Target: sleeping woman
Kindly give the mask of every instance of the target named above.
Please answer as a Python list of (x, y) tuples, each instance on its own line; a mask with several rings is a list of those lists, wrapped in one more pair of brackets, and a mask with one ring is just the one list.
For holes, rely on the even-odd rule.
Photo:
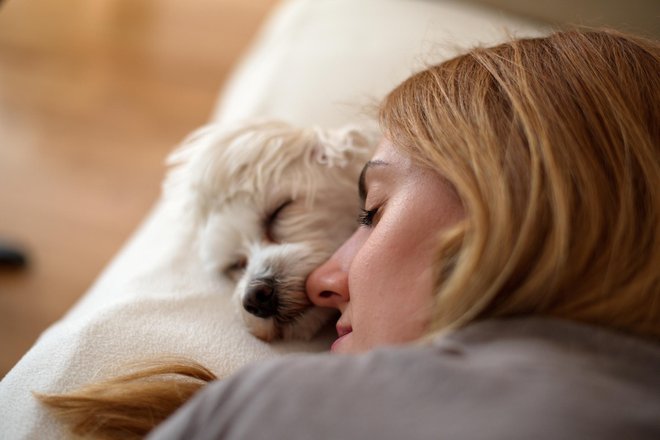
[(476, 49), (412, 76), (392, 91), (381, 104), (380, 117), (384, 140), (361, 174), (359, 192), (362, 202), (358, 228), (331, 258), (308, 276), (307, 291), (313, 304), (340, 311), (333, 351), (350, 355), (291, 355), (250, 367), (227, 380), (215, 381), (212, 373), (194, 362), (157, 365), (136, 374), (92, 385), (69, 395), (39, 397), (80, 435), (101, 438), (140, 438), (148, 433), (152, 439), (365, 438), (395, 439), (660, 438), (660, 44), (610, 31), (561, 31), (544, 38), (517, 40), (493, 47)]

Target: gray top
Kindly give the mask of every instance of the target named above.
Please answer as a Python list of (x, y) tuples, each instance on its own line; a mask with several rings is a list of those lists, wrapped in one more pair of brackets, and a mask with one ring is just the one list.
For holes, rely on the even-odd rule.
[(231, 379), (211, 384), (151, 434), (149, 439), (413, 439), (507, 439), (660, 439), (660, 345), (599, 328), (554, 319), (526, 318), (488, 321), (475, 324), (423, 346), (382, 349), (363, 355), (292, 355), (247, 368)]

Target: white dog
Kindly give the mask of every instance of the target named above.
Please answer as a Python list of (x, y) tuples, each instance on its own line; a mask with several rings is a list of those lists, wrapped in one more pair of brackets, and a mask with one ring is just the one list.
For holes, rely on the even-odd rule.
[(305, 281), (310, 272), (329, 257), (334, 251), (355, 229), (358, 210), (357, 181), (361, 170), (373, 151), (377, 138), (375, 130), (351, 127), (340, 130), (298, 129), (281, 122), (270, 121), (251, 124), (228, 130), (212, 125), (195, 132), (170, 158), (170, 163), (178, 166), (173, 175), (177, 185), (183, 186), (190, 199), (199, 229), (199, 251), (204, 265), (214, 273), (227, 277), (236, 283), (234, 295), (247, 328), (257, 337), (268, 341), (278, 338), (311, 338), (332, 315), (331, 310), (312, 307), (305, 293)]

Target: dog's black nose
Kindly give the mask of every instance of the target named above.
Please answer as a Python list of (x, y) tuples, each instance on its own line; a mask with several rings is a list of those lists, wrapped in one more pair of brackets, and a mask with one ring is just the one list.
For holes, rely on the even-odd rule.
[(250, 313), (258, 317), (267, 318), (276, 314), (278, 305), (278, 300), (276, 292), (274, 279), (259, 279), (254, 281), (248, 286), (246, 294), (243, 300), (243, 307)]

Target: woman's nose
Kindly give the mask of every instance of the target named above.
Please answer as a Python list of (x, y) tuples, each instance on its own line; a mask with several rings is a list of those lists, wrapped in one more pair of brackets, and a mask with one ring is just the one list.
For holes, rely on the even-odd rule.
[(315, 269), (308, 277), (306, 283), (306, 288), (307, 294), (311, 302), (317, 306), (321, 307), (341, 309), (341, 305), (349, 301), (348, 280), (348, 269), (346, 263), (341, 257), (341, 252), (341, 248), (330, 257), (327, 261)]

